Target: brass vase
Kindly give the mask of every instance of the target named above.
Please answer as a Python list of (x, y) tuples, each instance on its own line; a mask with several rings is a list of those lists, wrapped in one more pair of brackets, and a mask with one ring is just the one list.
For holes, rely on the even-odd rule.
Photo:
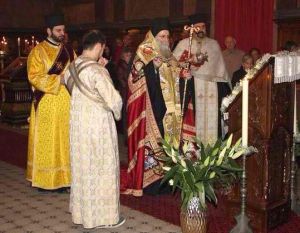
[(199, 198), (195, 197), (193, 197), (189, 202), (186, 209), (181, 209), (180, 218), (182, 233), (206, 233), (207, 231), (207, 211), (200, 208), (200, 202)]

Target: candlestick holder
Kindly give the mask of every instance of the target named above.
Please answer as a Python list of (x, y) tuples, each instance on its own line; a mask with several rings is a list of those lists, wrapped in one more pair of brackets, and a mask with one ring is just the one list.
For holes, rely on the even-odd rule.
[(0, 70), (1, 72), (4, 68), (4, 60), (7, 54), (7, 52), (3, 50), (0, 50)]
[(291, 166), (291, 209), (296, 213), (299, 215), (300, 213), (300, 207), (299, 203), (297, 203), (296, 184), (296, 143), (300, 143), (300, 135), (298, 134), (294, 134), (293, 141), (292, 153)]
[(235, 216), (235, 218), (237, 222), (236, 226), (229, 232), (231, 233), (252, 233), (252, 231), (249, 225), (249, 218), (247, 217), (246, 210), (247, 190), (247, 184), (246, 165), (246, 157), (254, 153), (257, 153), (258, 151), (257, 149), (251, 146), (245, 148), (245, 153), (243, 154), (242, 161), (242, 165), (243, 169), (241, 183), (241, 187), (240, 191), (241, 195), (241, 210), (239, 215)]

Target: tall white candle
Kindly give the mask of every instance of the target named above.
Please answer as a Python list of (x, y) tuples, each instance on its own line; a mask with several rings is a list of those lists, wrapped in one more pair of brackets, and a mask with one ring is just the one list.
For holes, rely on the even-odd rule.
[(249, 98), (248, 96), (249, 92), (248, 87), (249, 89), (249, 81), (246, 79), (244, 79), (242, 85), (243, 89), (242, 96), (242, 146), (247, 147), (248, 145), (248, 102)]
[(296, 136), (298, 132), (296, 131), (298, 131), (297, 122), (297, 94), (296, 85), (296, 81), (294, 82), (295, 84), (294, 91), (295, 89), (294, 98), (294, 127), (293, 125), (294, 136)]
[(20, 37), (17, 38), (18, 48), (18, 56), (20, 57), (21, 56), (20, 45)]

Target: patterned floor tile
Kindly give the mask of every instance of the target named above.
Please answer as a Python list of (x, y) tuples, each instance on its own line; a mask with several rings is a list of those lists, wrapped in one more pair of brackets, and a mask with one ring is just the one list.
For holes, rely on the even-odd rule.
[(2, 231), (6, 232), (7, 231), (7, 233), (9, 232), (8, 229), (9, 230), (16, 227), (15, 223), (14, 225), (12, 219), (11, 221), (5, 223), (0, 226), (0, 233)]
[(147, 233), (158, 232), (163, 233), (172, 231), (177, 233), (180, 232), (180, 228), (167, 223), (150, 216), (121, 205), (121, 215), (127, 219), (124, 225), (118, 228), (104, 229), (85, 229), (80, 225), (76, 225), (72, 223), (71, 215), (69, 212), (69, 194), (60, 194), (48, 192), (46, 193), (41, 193), (35, 188), (30, 187), (28, 182), (24, 178), (24, 171), (21, 169), (0, 161), (0, 233)]

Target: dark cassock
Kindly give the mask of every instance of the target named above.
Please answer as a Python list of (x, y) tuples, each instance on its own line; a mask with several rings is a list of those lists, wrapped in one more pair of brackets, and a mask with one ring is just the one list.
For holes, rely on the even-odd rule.
[(243, 79), (247, 73), (243, 67), (242, 65), (240, 68), (241, 69), (239, 69), (233, 73), (232, 79), (231, 83), (232, 81), (232, 86), (235, 87), (237, 83), (239, 83), (241, 79)]

